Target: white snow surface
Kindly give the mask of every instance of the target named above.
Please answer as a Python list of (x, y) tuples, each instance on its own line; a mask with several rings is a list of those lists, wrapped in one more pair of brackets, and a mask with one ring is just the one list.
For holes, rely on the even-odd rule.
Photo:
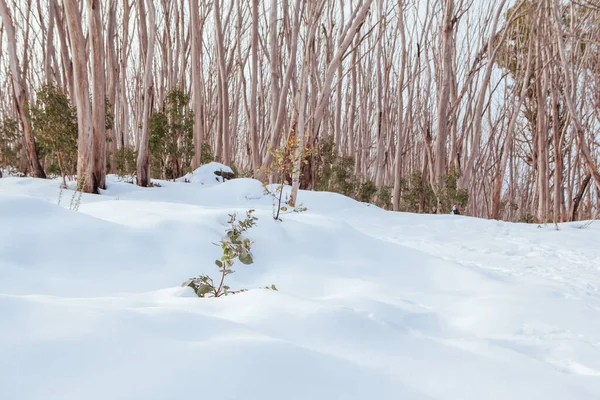
[[(0, 179), (0, 400), (148, 400), (189, 399), (300, 400), (320, 399), (461, 400), (600, 399), (600, 222), (579, 230), (583, 223), (564, 224), (559, 227), (504, 223), (451, 215), (429, 216), (388, 212), (332, 193), (300, 192), (300, 200), (309, 211), (282, 215), (283, 223), (272, 220), (272, 201), (257, 180), (237, 179), (213, 186), (161, 181), (162, 187), (140, 188), (109, 177), (107, 190), (98, 196), (84, 195), (78, 212), (68, 210), (73, 191), (63, 191), (59, 201), (59, 181), (9, 177)], [(224, 232), (229, 212), (243, 213), (256, 208), (258, 223), (252, 230), (254, 265), (236, 265), (228, 281), (232, 289), (248, 288), (247, 292), (217, 299), (200, 299), (180, 283), (201, 273), (217, 274), (218, 243)], [(279, 291), (259, 289), (274, 283)]]

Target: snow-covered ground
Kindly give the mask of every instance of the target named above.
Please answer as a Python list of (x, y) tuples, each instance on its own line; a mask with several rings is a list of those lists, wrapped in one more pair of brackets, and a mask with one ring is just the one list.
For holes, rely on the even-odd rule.
[[(501, 223), (458, 216), (427, 216), (388, 212), (335, 194), (300, 192), (300, 200), (309, 211), (282, 215), (283, 223), (272, 220), (272, 202), (256, 180), (238, 179), (212, 185), (161, 181), (162, 187), (142, 189), (110, 177), (107, 190), (100, 196), (83, 196), (78, 212), (68, 210), (73, 191), (63, 191), (58, 206), (59, 182), (22, 178), (0, 178), (0, 400), (141, 400), (202, 399), (287, 400), (336, 399), (569, 400), (600, 399), (600, 222), (580, 230), (581, 222), (559, 227)], [(252, 266), (237, 265), (228, 280), (232, 289), (248, 288), (247, 292), (217, 299), (199, 299), (180, 283), (200, 273), (217, 274), (218, 246), (230, 212), (242, 213), (255, 208), (259, 223), (248, 234), (254, 241)], [(274, 283), (279, 291), (259, 289)]]

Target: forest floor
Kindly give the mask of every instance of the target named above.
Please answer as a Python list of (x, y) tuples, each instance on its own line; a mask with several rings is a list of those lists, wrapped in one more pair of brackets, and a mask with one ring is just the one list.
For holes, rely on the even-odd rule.
[[(0, 400), (166, 400), (187, 398), (265, 400), (353, 399), (518, 400), (600, 400), (600, 222), (546, 226), (504, 223), (451, 215), (431, 216), (389, 212), (331, 193), (301, 192), (299, 198), (308, 211), (282, 215), (282, 222), (272, 219), (273, 201), (258, 181), (241, 178), (217, 184), (210, 173), (189, 183), (158, 181), (162, 187), (139, 188), (109, 176), (106, 190), (100, 196), (84, 195), (79, 203), (73, 190), (59, 190), (59, 180), (0, 178)], [(247, 209), (256, 209), (257, 225), (248, 232), (255, 264), (236, 264), (226, 282), (233, 289), (250, 289), (242, 293), (216, 299), (201, 299), (181, 283), (201, 273), (219, 276), (214, 260), (220, 257), (218, 243), (227, 227), (228, 213), (244, 214)], [(260, 289), (274, 284), (279, 291)]]

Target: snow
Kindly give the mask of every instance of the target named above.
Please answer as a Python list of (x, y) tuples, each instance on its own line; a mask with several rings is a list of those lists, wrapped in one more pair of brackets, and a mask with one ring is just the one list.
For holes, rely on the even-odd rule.
[(220, 163), (216, 162), (211, 162), (201, 166), (192, 172), (187, 174), (183, 177), (178, 179), (179, 182), (184, 182), (211, 186), (215, 185), (219, 183), (223, 183), (223, 179), (220, 175), (216, 175), (215, 172), (226, 172), (233, 173), (233, 171), (230, 167)]
[[(207, 185), (160, 181), (161, 187), (139, 188), (109, 176), (107, 189), (99, 196), (83, 195), (78, 213), (69, 209), (73, 191), (59, 191), (60, 181), (8, 177), (0, 181), (0, 400), (72, 400), (210, 398), (235, 399), (395, 399), (414, 400), (600, 399), (600, 225), (564, 224), (559, 227), (503, 223), (449, 215), (429, 216), (390, 212), (331, 193), (300, 192), (300, 200), (309, 211), (282, 215), (283, 223), (272, 220), (272, 200), (259, 182), (245, 178)], [(180, 283), (201, 273), (215, 274), (219, 248), (212, 244), (221, 239), (230, 212), (243, 213), (252, 207), (260, 219), (250, 233), (255, 263), (249, 266), (236, 265), (228, 280), (232, 289), (246, 288), (250, 291), (217, 299), (200, 299)], [(259, 289), (274, 283), (279, 291)]]

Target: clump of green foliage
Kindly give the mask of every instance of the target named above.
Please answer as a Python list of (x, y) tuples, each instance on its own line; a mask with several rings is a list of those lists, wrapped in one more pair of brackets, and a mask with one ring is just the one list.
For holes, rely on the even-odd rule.
[(405, 212), (422, 213), (433, 213), (436, 211), (437, 203), (437, 199), (433, 188), (428, 180), (424, 179), (422, 172), (414, 171), (416, 172), (411, 173), (407, 179), (401, 179), (400, 200), (400, 209)]
[(205, 142), (203, 142), (201, 146), (200, 161), (201, 165), (209, 163), (215, 161), (215, 157), (213, 152), (209, 143)]
[[(392, 187), (384, 185), (379, 187), (372, 181), (354, 174), (354, 158), (340, 155), (336, 150), (333, 138), (329, 137), (319, 144), (313, 159), (317, 178), (315, 188), (317, 190), (338, 193), (352, 198), (358, 201), (373, 204), (385, 209), (392, 209)], [(452, 168), (447, 175), (443, 177), (443, 189), (436, 191), (429, 181), (419, 172), (413, 172), (406, 178), (401, 179), (400, 186), (400, 211), (419, 213), (436, 213), (438, 206), (438, 196), (440, 197), (441, 213), (450, 212), (453, 204), (464, 209), (468, 202), (468, 191), (457, 187), (458, 175)]]
[(466, 208), (467, 204), (468, 204), (469, 194), (467, 189), (459, 188), (458, 183), (459, 175), (455, 168), (451, 168), (447, 175), (443, 176), (444, 188), (438, 195), (441, 206), (441, 213), (446, 213), (455, 205), (462, 209)]
[(319, 144), (314, 159), (316, 169), (317, 181), (314, 189), (321, 191), (327, 191), (341, 194), (362, 202), (374, 204), (385, 209), (391, 209), (392, 205), (391, 196), (391, 188), (388, 186), (382, 186), (378, 188), (371, 180), (361, 178), (354, 173), (355, 162), (353, 157), (340, 155), (336, 150), (333, 137), (329, 137)]
[(51, 85), (44, 85), (37, 92), (37, 102), (30, 110), (33, 131), (37, 141), (41, 158), (46, 161), (45, 166), (47, 172), (57, 174), (63, 177), (63, 186), (65, 182), (65, 176), (76, 174), (78, 127), (76, 109), (71, 103), (67, 95), (55, 86)]
[(439, 213), (449, 213), (454, 204), (460, 209), (466, 208), (468, 201), (468, 190), (459, 188), (458, 185), (458, 173), (452, 168), (448, 174), (442, 177), (442, 188), (437, 191), (437, 196), (434, 187), (428, 180), (424, 178), (422, 172), (414, 172), (406, 179), (401, 179), (400, 200), (400, 210), (403, 211), (417, 213), (437, 213), (440, 205)]
[[(359, 180), (354, 175), (354, 157), (341, 156), (335, 149), (335, 145), (334, 138), (331, 136), (318, 144), (314, 159), (317, 178), (315, 189), (319, 191), (328, 191), (342, 194), (346, 196), (355, 198), (360, 185)], [(363, 197), (366, 192), (363, 191)]]
[(21, 158), (20, 156), (23, 149), (22, 143), (22, 137), (17, 120), (12, 118), (6, 118), (0, 122), (0, 168), (5, 169), (10, 169), (15, 168), (20, 164)]
[(221, 258), (214, 261), (220, 272), (220, 278), (218, 284), (209, 275), (203, 274), (184, 283), (185, 286), (190, 286), (196, 293), (200, 297), (216, 297), (243, 292), (245, 289), (233, 291), (225, 283), (225, 278), (234, 272), (232, 268), (237, 259), (243, 264), (248, 265), (253, 264), (253, 258), (251, 252), (251, 247), (253, 243), (249, 238), (245, 237), (245, 233), (255, 225), (257, 218), (253, 214), (255, 210), (248, 210), (244, 220), (238, 220), (235, 213), (229, 215), (229, 227), (226, 231), (226, 237), (222, 239), (218, 245), (221, 247), (222, 253)]
[[(151, 117), (150, 124), (149, 150), (151, 162), (151, 172), (154, 177), (160, 177), (164, 179), (175, 179), (191, 171), (191, 165), (194, 154), (193, 143), (193, 113), (189, 107), (189, 96), (186, 92), (179, 90), (173, 90), (167, 96), (164, 111), (155, 112)], [(201, 157), (206, 155), (203, 147)]]
[(123, 180), (129, 183), (134, 183), (134, 178), (137, 172), (137, 152), (134, 147), (125, 146), (120, 148), (115, 152), (115, 156), (116, 172), (119, 177)]

